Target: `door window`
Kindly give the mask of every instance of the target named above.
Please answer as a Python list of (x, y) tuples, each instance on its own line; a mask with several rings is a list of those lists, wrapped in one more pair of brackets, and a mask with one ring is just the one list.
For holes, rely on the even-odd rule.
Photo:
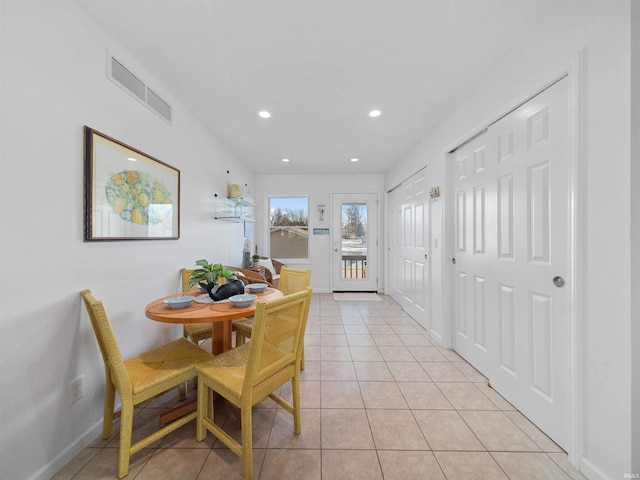
[(355, 278), (364, 279), (368, 278), (367, 265), (367, 203), (359, 203), (349, 202), (347, 203), (342, 203), (341, 220), (342, 227), (341, 232), (341, 251), (342, 255), (341, 268), (341, 278), (345, 279), (350, 278)]
[(332, 285), (333, 291), (378, 291), (378, 268), (379, 254), (377, 246), (378, 230), (378, 198), (377, 194), (365, 193), (359, 194), (333, 194), (333, 201), (332, 217), (333, 231), (333, 250)]

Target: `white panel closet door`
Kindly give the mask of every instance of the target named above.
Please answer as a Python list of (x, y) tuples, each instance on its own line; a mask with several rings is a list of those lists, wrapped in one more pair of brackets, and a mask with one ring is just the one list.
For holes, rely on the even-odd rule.
[(428, 191), (427, 168), (407, 179), (389, 194), (390, 229), (389, 236), (390, 251), (389, 258), (391, 295), (402, 307), (406, 312), (426, 329), (430, 329), (429, 308), (429, 284), (428, 249), (429, 243), (428, 220)]
[(456, 232), (456, 263), (454, 267), (454, 348), (488, 378), (494, 388), (561, 446), (567, 446), (569, 438), (570, 338), (569, 313), (569, 288), (563, 286), (569, 279), (569, 110), (568, 81), (564, 78), (494, 124), (483, 134), (464, 145), (455, 152)]

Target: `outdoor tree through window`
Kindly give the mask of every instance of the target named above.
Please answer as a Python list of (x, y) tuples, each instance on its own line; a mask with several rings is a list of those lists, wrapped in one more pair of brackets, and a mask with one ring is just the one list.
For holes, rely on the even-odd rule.
[(269, 246), (269, 257), (284, 259), (288, 258), (305, 259), (309, 257), (309, 197), (270, 197), (269, 202), (270, 231)]
[(352, 204), (343, 204), (342, 225), (342, 232), (343, 238), (362, 238), (365, 236), (366, 214), (366, 204)]
[(348, 202), (342, 203), (341, 214), (341, 245), (342, 263), (341, 274), (342, 278), (368, 278), (367, 263), (367, 203)]

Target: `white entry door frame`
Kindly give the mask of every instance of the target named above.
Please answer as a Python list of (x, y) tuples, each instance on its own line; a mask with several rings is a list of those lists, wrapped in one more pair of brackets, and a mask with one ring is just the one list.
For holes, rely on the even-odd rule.
[[(578, 469), (582, 454), (583, 396), (582, 326), (579, 321), (584, 303), (583, 299), (582, 258), (583, 207), (582, 194), (584, 181), (580, 161), (584, 149), (582, 135), (582, 128), (584, 122), (581, 97), (584, 60), (581, 55), (565, 70), (557, 74), (536, 91), (507, 106), (504, 110), (452, 144), (446, 151), (452, 152), (461, 145), (537, 95), (562, 78), (566, 76), (569, 84), (569, 113), (568, 198), (568, 271), (566, 288), (568, 289), (567, 316), (569, 324), (567, 344), (569, 349), (569, 392), (570, 416), (569, 439), (566, 448), (570, 462)], [(454, 345), (453, 339), (454, 335), (455, 266), (452, 262), (456, 255), (455, 235), (456, 229), (455, 221), (456, 215), (455, 168), (452, 153), (446, 153), (447, 163), (445, 171), (444, 234), (444, 262), (443, 279), (444, 321), (443, 342), (445, 347), (450, 348)]]
[(348, 194), (334, 193), (332, 204), (333, 217), (332, 240), (332, 291), (361, 291), (378, 292), (380, 286), (378, 281), (380, 260), (380, 249), (378, 244), (379, 232), (379, 197), (377, 193), (354, 193)]

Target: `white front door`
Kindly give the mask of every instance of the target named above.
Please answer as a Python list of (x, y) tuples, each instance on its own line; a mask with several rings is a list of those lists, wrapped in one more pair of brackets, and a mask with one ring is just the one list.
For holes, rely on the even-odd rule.
[(452, 310), (454, 318), (453, 343), (455, 350), (488, 377), (492, 386), (563, 448), (569, 445), (570, 338), (569, 311), (570, 300), (569, 275), (569, 219), (570, 197), (569, 170), (569, 106), (568, 79), (564, 78), (489, 127), (487, 131), (458, 148), (453, 154), (456, 210), (455, 255)]
[(333, 291), (378, 291), (378, 194), (333, 194), (333, 252)]
[(389, 224), (389, 268), (390, 294), (402, 307), (406, 312), (426, 329), (430, 328), (428, 293), (429, 289), (428, 247), (429, 243), (428, 234), (428, 193), (427, 170), (425, 169), (406, 180), (389, 194), (388, 198), (390, 215)]

